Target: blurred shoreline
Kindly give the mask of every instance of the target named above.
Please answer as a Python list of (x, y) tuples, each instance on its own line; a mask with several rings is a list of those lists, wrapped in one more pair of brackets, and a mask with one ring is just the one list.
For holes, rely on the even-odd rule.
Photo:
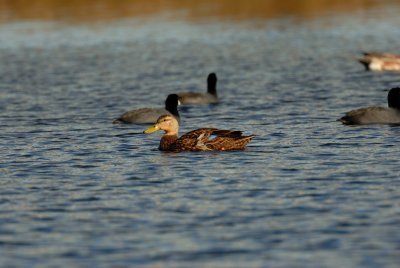
[(330, 15), (345, 14), (391, 5), (400, 5), (399, 1), (393, 0), (303, 0), (294, 1), (290, 0), (279, 1), (273, 0), (206, 0), (198, 1), (176, 0), (126, 0), (122, 1), (108, 0), (31, 0), (0, 0), (0, 24), (21, 21), (30, 21), (34, 20), (62, 22), (67, 23), (90, 23), (105, 22), (120, 19), (160, 17), (169, 20), (184, 20), (198, 22), (216, 19), (229, 21), (254, 20), (267, 20), (285, 17), (289, 17), (301, 20), (308, 20)]

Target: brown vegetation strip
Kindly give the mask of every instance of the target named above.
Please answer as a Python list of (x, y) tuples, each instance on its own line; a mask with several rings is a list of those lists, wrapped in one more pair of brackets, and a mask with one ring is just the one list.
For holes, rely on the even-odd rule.
[(178, 0), (58, 0), (0, 0), (0, 22), (19, 20), (48, 20), (75, 23), (83, 23), (135, 17), (151, 17), (169, 13), (169, 19), (182, 19), (194, 21), (206, 20), (211, 18), (227, 20), (269, 19), (284, 16), (289, 16), (301, 19), (313, 18), (331, 13), (349, 13), (359, 10), (363, 10), (390, 3), (399, 4), (397, 0), (271, 0), (204, 0), (198, 1)]

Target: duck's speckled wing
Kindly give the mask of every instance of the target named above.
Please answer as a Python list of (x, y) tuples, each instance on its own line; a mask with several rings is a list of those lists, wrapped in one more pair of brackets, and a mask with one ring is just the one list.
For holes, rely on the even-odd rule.
[(242, 136), (242, 131), (222, 130), (214, 128), (202, 128), (187, 133), (180, 137), (175, 143), (173, 147), (174, 150), (187, 151), (200, 151), (223, 150), (238, 150), (243, 149), (254, 136), (255, 135), (247, 136)]
[(186, 151), (202, 151), (209, 150), (204, 143), (205, 143), (212, 134), (215, 131), (219, 129), (213, 128), (200, 128), (202, 129), (197, 129), (189, 132), (181, 136), (175, 143), (172, 147), (173, 150)]

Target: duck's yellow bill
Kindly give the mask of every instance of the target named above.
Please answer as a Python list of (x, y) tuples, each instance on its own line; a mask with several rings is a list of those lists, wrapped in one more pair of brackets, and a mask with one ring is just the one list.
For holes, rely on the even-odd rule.
[(155, 132), (159, 130), (159, 127), (156, 125), (153, 126), (148, 128), (149, 129), (144, 130), (144, 133), (149, 134)]

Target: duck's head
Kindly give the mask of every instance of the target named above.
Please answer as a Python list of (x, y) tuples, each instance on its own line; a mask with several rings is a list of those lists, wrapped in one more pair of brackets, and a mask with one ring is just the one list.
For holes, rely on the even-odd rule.
[(173, 116), (169, 115), (163, 115), (158, 118), (158, 119), (156, 123), (151, 127), (145, 130), (144, 133), (149, 134), (160, 130), (164, 130), (164, 132), (168, 135), (176, 135), (178, 134), (179, 126), (178, 122)]
[(389, 91), (387, 99), (388, 99), (388, 106), (392, 108), (399, 109), (400, 109), (400, 88), (398, 87), (394, 88), (393, 88)]

